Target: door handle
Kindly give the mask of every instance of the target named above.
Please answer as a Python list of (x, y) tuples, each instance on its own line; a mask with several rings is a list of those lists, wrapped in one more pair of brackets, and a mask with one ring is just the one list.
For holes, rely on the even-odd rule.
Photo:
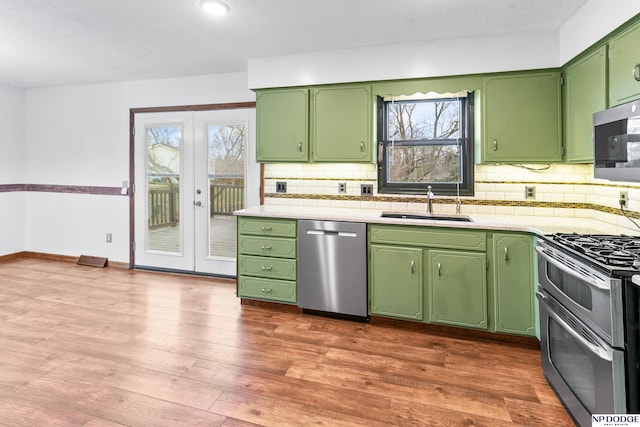
[(633, 73), (634, 78), (636, 81), (640, 81), (640, 63), (639, 63), (634, 66)]
[(413, 259), (410, 264), (411, 268), (411, 274), (414, 274), (415, 270), (415, 262)]
[(496, 139), (494, 139), (493, 142), (493, 151), (497, 151), (498, 145), (498, 143)]
[(298, 142), (297, 146), (298, 152), (302, 152), (302, 142)]
[(364, 150), (365, 148), (365, 146), (363, 141), (361, 141), (360, 144), (360, 151), (362, 152), (366, 151)]
[(509, 260), (508, 249), (509, 248), (505, 246), (504, 251), (504, 260), (507, 261)]
[(200, 201), (195, 201), (192, 203), (196, 206), (202, 206), (202, 202)]
[(441, 263), (438, 263), (437, 266), (438, 276), (441, 276)]

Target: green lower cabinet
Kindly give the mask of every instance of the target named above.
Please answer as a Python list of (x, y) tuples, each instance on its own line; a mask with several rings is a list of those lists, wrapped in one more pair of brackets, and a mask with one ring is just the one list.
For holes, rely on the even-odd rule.
[(238, 296), (269, 301), (275, 301), (287, 303), (296, 303), (297, 299), (296, 286), (296, 281), (291, 281), (279, 280), (254, 277), (238, 276)]
[(434, 323), (478, 329), (488, 329), (486, 254), (470, 252), (439, 250), (429, 250), (426, 255), (429, 275), (428, 285), (429, 293), (428, 298), (430, 321)]
[(373, 244), (370, 249), (370, 300), (371, 314), (423, 321), (423, 297), (422, 250), (418, 248), (399, 247)]
[(521, 234), (495, 233), (493, 240), (494, 277), (495, 289), (494, 293), (495, 323), (496, 332), (534, 336), (535, 332), (536, 316), (534, 292), (535, 286), (533, 277), (535, 272), (534, 243), (532, 235)]

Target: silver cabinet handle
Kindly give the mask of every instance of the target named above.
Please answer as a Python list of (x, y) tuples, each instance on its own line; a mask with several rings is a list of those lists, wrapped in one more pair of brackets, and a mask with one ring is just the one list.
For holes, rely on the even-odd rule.
[(261, 288), (261, 291), (264, 293), (271, 293), (272, 291), (272, 289), (270, 288)]
[(497, 148), (498, 144), (496, 139), (494, 139), (493, 142), (493, 151), (497, 151)]
[(302, 142), (298, 142), (297, 146), (298, 152), (302, 152)]
[(361, 141), (360, 144), (360, 151), (362, 152), (366, 151), (364, 150), (365, 148), (365, 146), (363, 141)]
[(410, 264), (411, 268), (411, 274), (414, 274), (415, 270), (415, 262), (413, 259)]
[(441, 263), (438, 263), (437, 266), (438, 276), (441, 276)]
[(263, 271), (270, 271), (272, 270), (272, 266), (262, 266), (261, 269)]
[(634, 66), (633, 73), (634, 78), (636, 81), (640, 81), (640, 63), (639, 63)]
[(272, 246), (264, 245), (260, 248), (263, 250), (271, 250), (272, 248)]
[(270, 226), (265, 226), (261, 227), (261, 230), (264, 231), (271, 231), (272, 229), (272, 227)]
[(508, 249), (508, 247), (505, 247), (504, 250), (504, 260), (507, 261), (509, 260)]

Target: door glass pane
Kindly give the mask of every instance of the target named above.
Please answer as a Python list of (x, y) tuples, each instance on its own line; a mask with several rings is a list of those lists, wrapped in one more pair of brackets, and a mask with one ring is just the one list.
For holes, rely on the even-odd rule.
[(182, 128), (177, 126), (146, 127), (147, 164), (147, 194), (148, 214), (147, 237), (147, 250), (174, 253), (182, 253), (182, 235), (181, 231), (179, 202), (180, 198), (180, 156), (182, 140)]
[(208, 156), (209, 198), (209, 256), (232, 258), (236, 258), (236, 220), (232, 212), (245, 208), (245, 179), (245, 150), (246, 124), (208, 125)]

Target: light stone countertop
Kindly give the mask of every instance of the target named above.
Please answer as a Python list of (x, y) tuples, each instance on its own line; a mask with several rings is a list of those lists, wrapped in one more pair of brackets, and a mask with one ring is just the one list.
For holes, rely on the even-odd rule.
[[(238, 216), (252, 216), (280, 218), (357, 222), (442, 227), (527, 232), (539, 235), (558, 233), (599, 234), (617, 234), (640, 235), (640, 229), (627, 228), (612, 224), (587, 218), (579, 218), (481, 214), (473, 214), (467, 215), (474, 221), (470, 222), (395, 218), (380, 218), (383, 210), (377, 209), (322, 208), (314, 207), (272, 205), (262, 205), (233, 212)], [(425, 212), (414, 212), (421, 214)]]

